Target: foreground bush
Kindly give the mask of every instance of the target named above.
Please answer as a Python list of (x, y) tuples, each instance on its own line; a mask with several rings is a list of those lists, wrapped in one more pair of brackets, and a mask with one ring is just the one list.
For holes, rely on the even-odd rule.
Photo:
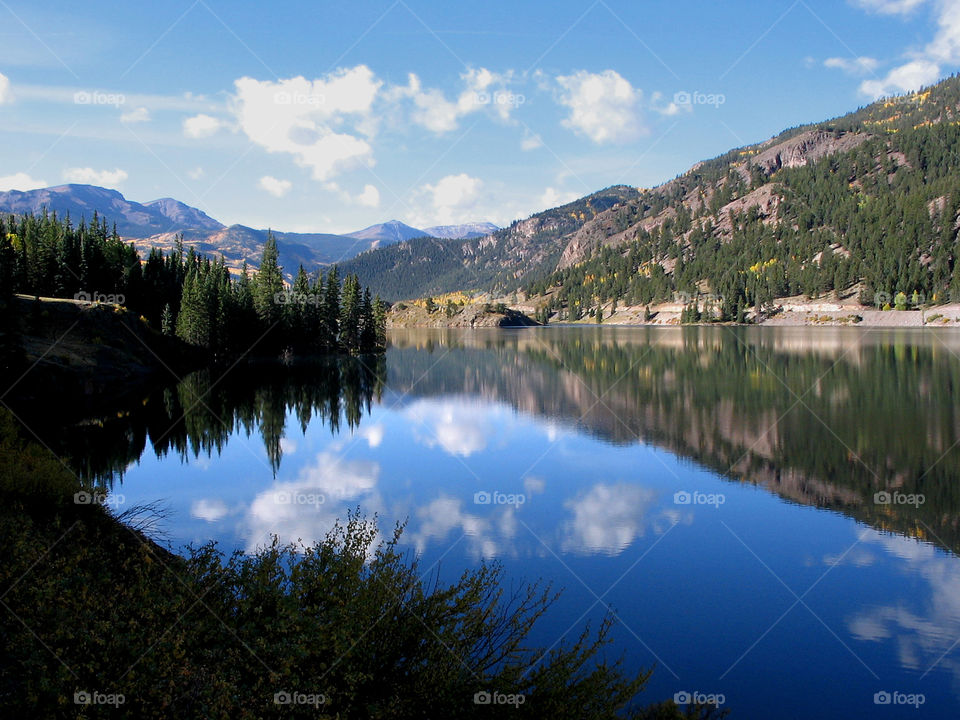
[[(619, 662), (606, 660), (611, 620), (567, 645), (547, 651), (527, 646), (526, 636), (556, 596), (537, 584), (513, 593), (504, 592), (500, 568), (494, 565), (470, 571), (448, 587), (422, 577), (416, 560), (397, 552), (398, 529), (387, 542), (378, 542), (374, 524), (354, 516), (314, 547), (271, 546), (253, 555), (222, 555), (213, 544), (187, 550), (184, 557), (169, 554), (96, 504), (26, 502), (31, 481), (47, 489), (61, 487), (69, 472), (59, 464), (37, 462), (37, 450), (9, 438), (10, 425), (0, 417), (0, 485), (6, 497), (0, 517), (0, 544), (6, 558), (0, 569), (0, 707), (18, 717), (193, 717), (464, 718), (481, 717), (542, 718), (683, 717), (672, 703), (644, 709), (636, 701), (650, 674), (626, 675)], [(710, 717), (709, 709), (694, 709), (687, 717)]]

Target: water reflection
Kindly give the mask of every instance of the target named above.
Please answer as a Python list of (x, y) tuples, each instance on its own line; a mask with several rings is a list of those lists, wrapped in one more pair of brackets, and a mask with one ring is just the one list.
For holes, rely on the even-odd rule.
[[(403, 542), (423, 557), (424, 568), (452, 566), (452, 576), (482, 558), (497, 558), (518, 578), (545, 577), (568, 591), (543, 639), (546, 645), (609, 602), (629, 629), (618, 639), (634, 664), (672, 668), (654, 675), (650, 692), (666, 698), (683, 687), (723, 692), (739, 717), (765, 717), (769, 707), (789, 707), (796, 717), (867, 716), (878, 690), (920, 691), (942, 717), (955, 707), (960, 686), (960, 559), (960, 415), (952, 394), (960, 384), (960, 337), (952, 334), (843, 330), (543, 328), (518, 331), (414, 331), (394, 334), (385, 364), (346, 359), (282, 372), (253, 367), (226, 377), (200, 373), (113, 414), (49, 436), (50, 445), (84, 463), (85, 472), (106, 482), (120, 480), (129, 502), (169, 501), (174, 542), (217, 540), (227, 547), (251, 549), (277, 535), (283, 542), (313, 542), (354, 509), (378, 515), (385, 534), (395, 522), (407, 522)], [(876, 492), (924, 495), (923, 504), (877, 503)], [(723, 504), (690, 501), (721, 494)]]
[[(390, 429), (384, 419), (360, 421), (379, 400), (403, 416), (397, 428), (409, 443), (450, 456), (442, 471), (477, 481), (477, 475), (501, 483), (500, 467), (488, 467), (487, 458), (508, 448), (526, 457), (527, 467), (512, 468), (515, 493), (537, 473), (537, 446), (554, 455), (583, 434), (617, 446), (656, 445), (734, 481), (760, 486), (792, 501), (838, 510), (876, 527), (927, 540), (954, 551), (960, 548), (960, 415), (951, 390), (960, 385), (959, 341), (952, 335), (903, 331), (809, 330), (551, 328), (525, 331), (411, 331), (394, 333), (388, 359), (342, 360), (285, 369), (236, 368), (222, 378), (212, 371), (197, 373), (109, 417), (99, 417), (63, 432), (51, 430), (47, 441), (90, 477), (109, 483), (142, 457), (148, 445), (158, 459), (171, 453), (185, 462), (218, 456), (234, 433), (261, 435), (267, 465), (276, 476), (284, 456), (293, 454), (312, 421), (324, 425), (336, 437), (342, 428), (372, 451), (382, 446)], [(588, 490), (579, 484), (580, 500), (569, 499), (563, 515), (573, 514), (566, 543), (609, 554), (639, 538), (651, 497), (632, 478), (620, 483), (605, 482)], [(275, 491), (314, 492), (337, 499), (309, 517), (311, 528), (319, 516), (349, 503), (375, 506), (377, 470), (317, 454), (310, 469), (278, 482)], [(250, 513), (251, 537), (274, 523), (316, 537), (297, 516), (303, 509), (255, 507)], [(449, 506), (449, 517), (423, 536), (439, 536), (444, 525), (459, 528), (469, 537), (484, 535), (472, 514)], [(886, 489), (925, 497), (923, 505), (877, 504), (874, 495)], [(213, 498), (192, 513), (211, 522), (231, 513)], [(520, 416), (524, 432), (538, 436), (525, 446), (516, 444)], [(509, 544), (508, 536), (481, 542), (487, 549)], [(608, 509), (603, 492), (617, 492), (618, 502)], [(418, 459), (430, 467), (440, 462), (428, 452)]]

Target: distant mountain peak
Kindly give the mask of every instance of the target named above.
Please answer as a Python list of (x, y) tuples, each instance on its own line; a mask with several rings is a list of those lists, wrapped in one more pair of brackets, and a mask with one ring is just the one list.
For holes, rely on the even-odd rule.
[(467, 223), (448, 225), (434, 226), (426, 228), (424, 232), (431, 236), (444, 239), (472, 239), (489, 235), (500, 229), (498, 225), (485, 221), (476, 221)]
[(421, 237), (429, 235), (426, 231), (413, 227), (395, 219), (382, 223), (376, 224), (360, 230), (345, 235), (356, 239), (374, 241), (380, 244), (386, 244), (400, 242), (417, 237)]

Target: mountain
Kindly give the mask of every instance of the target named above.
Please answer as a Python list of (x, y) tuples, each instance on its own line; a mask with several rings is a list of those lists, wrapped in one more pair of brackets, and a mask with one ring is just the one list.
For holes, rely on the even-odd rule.
[[(0, 193), (0, 212), (13, 214), (55, 212), (60, 216), (69, 215), (74, 222), (91, 221), (95, 214), (111, 225), (115, 223), (119, 234), (125, 239), (130, 240), (146, 255), (153, 247), (168, 252), (173, 249), (178, 235), (182, 235), (186, 244), (201, 253), (213, 256), (223, 255), (228, 267), (238, 271), (246, 260), (252, 267), (258, 263), (268, 231), (240, 225), (226, 226), (198, 209), (172, 198), (163, 198), (144, 203), (127, 200), (119, 191), (88, 185), (70, 184), (24, 192), (12, 191)], [(276, 231), (276, 237), (281, 261), (288, 275), (292, 275), (300, 264), (310, 269), (339, 262), (381, 244), (382, 240), (325, 233), (292, 233)]]
[(211, 218), (201, 211), (172, 198), (162, 198), (144, 204), (145, 207), (154, 208), (170, 221), (180, 227), (211, 231), (223, 229), (223, 224)]
[(370, 241), (376, 246), (399, 242), (430, 234), (422, 230), (412, 227), (397, 220), (391, 220), (387, 222), (373, 225), (358, 231), (346, 234), (347, 237)]
[(599, 215), (641, 195), (636, 189), (624, 186), (614, 186), (562, 206), (541, 212), (483, 237), (461, 240), (446, 240), (429, 237), (416, 238), (363, 253), (342, 264), (342, 272), (357, 274), (384, 298), (395, 300), (469, 289), (492, 290), (518, 286), (520, 278), (545, 276), (556, 268), (571, 236)]
[(22, 192), (14, 190), (0, 193), (0, 212), (15, 213), (40, 213), (45, 208), (62, 216), (69, 214), (76, 223), (82, 218), (89, 222), (96, 212), (111, 224), (115, 223), (121, 236), (134, 238), (142, 238), (169, 232), (182, 232), (187, 237), (197, 237), (225, 227), (201, 211), (174, 200), (167, 198), (144, 204), (128, 200), (118, 191), (90, 185), (70, 184)]
[[(0, 213), (40, 213), (46, 210), (62, 216), (69, 215), (74, 222), (92, 221), (94, 214), (115, 226), (122, 237), (133, 242), (146, 255), (153, 247), (167, 252), (173, 249), (178, 235), (182, 235), (186, 244), (199, 252), (213, 256), (223, 255), (229, 268), (239, 271), (244, 261), (254, 267), (258, 262), (269, 231), (237, 224), (228, 226), (212, 218), (202, 211), (173, 198), (162, 198), (144, 203), (128, 200), (118, 191), (90, 185), (69, 184), (35, 190), (0, 192)], [(496, 229), (492, 223), (478, 222), (452, 226), (439, 226), (426, 230), (416, 229), (395, 219), (348, 234), (274, 232), (280, 254), (280, 261), (288, 275), (292, 275), (300, 264), (311, 270), (317, 267), (343, 262), (362, 252), (402, 241), (431, 235), (447, 238), (481, 237)]]
[(769, 140), (739, 148), (693, 166), (689, 171), (653, 189), (611, 188), (511, 225), (487, 237), (458, 241), (413, 240), (364, 253), (343, 265), (386, 297), (396, 299), (471, 289), (490, 290), (500, 293), (523, 290), (563, 318), (576, 319), (615, 302), (639, 306), (701, 294), (712, 298), (716, 318), (731, 319), (747, 306), (774, 312), (777, 298), (803, 294), (811, 296), (860, 294), (861, 302), (905, 306), (960, 298), (960, 249), (957, 236), (960, 193), (960, 78), (952, 77), (918, 92), (882, 100), (833, 120), (792, 128)]
[(418, 238), (429, 237), (441, 239), (472, 239), (486, 236), (498, 230), (498, 226), (492, 223), (483, 221), (452, 225), (431, 226), (422, 230), (405, 224), (397, 220), (392, 220), (384, 223), (373, 225), (362, 230), (345, 234), (349, 237), (375, 242), (377, 247)]
[(470, 239), (482, 237), (489, 235), (500, 229), (497, 225), (489, 222), (473, 222), (464, 224), (452, 225), (436, 226), (425, 228), (424, 234), (438, 238), (445, 239)]

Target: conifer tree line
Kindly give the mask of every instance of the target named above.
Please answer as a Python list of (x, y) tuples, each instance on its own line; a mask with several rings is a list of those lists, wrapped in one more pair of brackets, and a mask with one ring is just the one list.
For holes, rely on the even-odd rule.
[(114, 301), (141, 315), (151, 327), (212, 352), (216, 357), (229, 357), (251, 351), (258, 355), (290, 351), (294, 353), (377, 352), (386, 346), (386, 304), (362, 287), (354, 275), (341, 279), (336, 267), (308, 274), (301, 264), (292, 285), (285, 284), (275, 239), (268, 234), (258, 272), (252, 272), (245, 264), (239, 277), (232, 277), (222, 257), (214, 260), (185, 249), (179, 237), (172, 252), (165, 254), (154, 247), (143, 262), (135, 246), (124, 242), (96, 212), (91, 222), (75, 225), (50, 213), (0, 217), (0, 301), (16, 293), (46, 297)]
[[(732, 321), (742, 318), (747, 307), (761, 311), (774, 306), (777, 298), (804, 294), (809, 298), (836, 298), (859, 283), (861, 303), (884, 309), (914, 307), (960, 301), (960, 134), (956, 124), (934, 124), (905, 129), (889, 136), (868, 138), (853, 150), (827, 156), (805, 166), (780, 169), (773, 180), (753, 167), (749, 176), (728, 165), (725, 174), (716, 174), (715, 162), (677, 179), (668, 194), (648, 192), (639, 202), (624, 203), (616, 218), (619, 230), (638, 225), (632, 240), (617, 246), (601, 246), (586, 260), (525, 284), (528, 295), (549, 295), (546, 311), (574, 321), (591, 315), (596, 307), (618, 302), (640, 306), (692, 297), (688, 315), (700, 313), (704, 296), (713, 300), (712, 319)], [(779, 200), (774, 215), (765, 217), (755, 205), (742, 211), (720, 212), (725, 205), (769, 183)], [(664, 222), (648, 230), (638, 223), (669, 207), (676, 212)], [(693, 194), (703, 201), (693, 210), (683, 200)]]

